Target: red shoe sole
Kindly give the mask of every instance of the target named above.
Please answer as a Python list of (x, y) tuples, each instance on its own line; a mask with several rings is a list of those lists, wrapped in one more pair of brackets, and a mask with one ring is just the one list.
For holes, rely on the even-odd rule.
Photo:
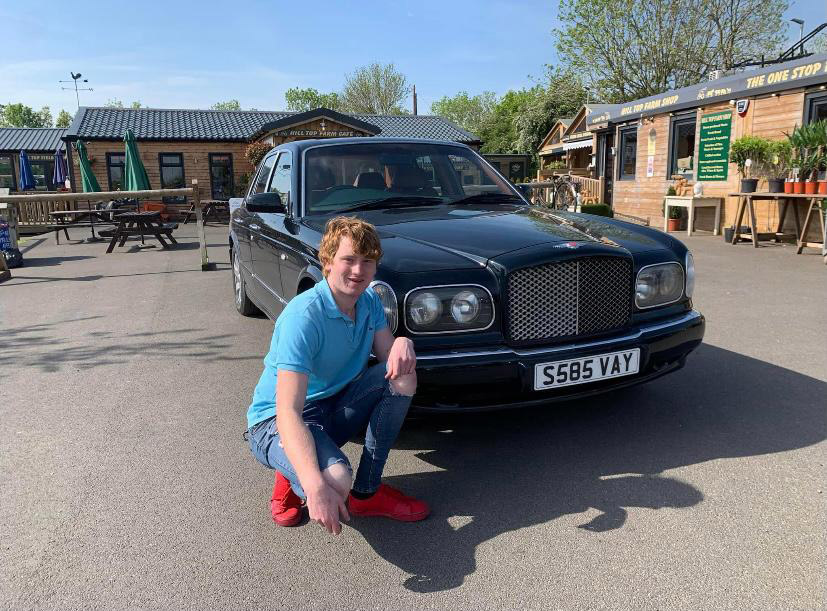
[(272, 515), (273, 522), (279, 526), (289, 527), (298, 525), (302, 518), (302, 511), (298, 510), (293, 516), (290, 511), (276, 515)]
[(417, 514), (405, 515), (403, 516), (376, 511), (368, 511), (360, 512), (349, 508), (349, 512), (352, 516), (363, 517), (384, 517), (398, 521), (407, 522), (411, 522), (420, 521), (426, 518), (430, 515), (430, 510), (425, 511)]

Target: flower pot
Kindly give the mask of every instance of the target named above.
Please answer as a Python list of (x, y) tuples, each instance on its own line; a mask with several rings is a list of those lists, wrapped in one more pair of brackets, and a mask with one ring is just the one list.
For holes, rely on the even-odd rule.
[(784, 192), (785, 186), (785, 181), (782, 179), (768, 179), (768, 191), (771, 193), (780, 193)]
[(757, 187), (758, 179), (741, 179), (741, 185), (740, 189), (742, 193), (752, 193), (756, 191)]
[(812, 195), (817, 193), (818, 187), (818, 183), (811, 180), (804, 183), (804, 194)]
[(827, 180), (821, 180), (819, 181), (818, 182), (818, 194), (827, 194)]
[(682, 219), (678, 218), (669, 218), (667, 221), (667, 230), (670, 232), (678, 231), (681, 229)]
[(792, 194), (794, 191), (794, 182), (788, 180), (784, 182), (784, 193), (788, 194)]
[(796, 194), (803, 194), (804, 192), (804, 182), (802, 181), (797, 181), (793, 183), (794, 187), (793, 193)]

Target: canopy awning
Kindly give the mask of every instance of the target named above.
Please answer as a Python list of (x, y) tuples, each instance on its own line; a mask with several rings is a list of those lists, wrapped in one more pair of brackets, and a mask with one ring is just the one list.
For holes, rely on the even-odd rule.
[(570, 142), (565, 143), (563, 146), (566, 151), (577, 149), (586, 148), (592, 148), (592, 138)]

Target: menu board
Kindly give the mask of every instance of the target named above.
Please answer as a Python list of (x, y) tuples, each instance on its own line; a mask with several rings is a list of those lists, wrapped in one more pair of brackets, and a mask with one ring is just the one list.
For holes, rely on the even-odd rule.
[(732, 111), (724, 111), (703, 115), (701, 119), (697, 171), (698, 169), (697, 181), (724, 181), (728, 179), (730, 136), (731, 138)]

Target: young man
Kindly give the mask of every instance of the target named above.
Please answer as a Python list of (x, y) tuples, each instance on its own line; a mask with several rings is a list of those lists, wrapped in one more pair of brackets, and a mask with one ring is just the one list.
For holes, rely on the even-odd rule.
[[(382, 254), (380, 240), (373, 226), (356, 218), (336, 217), (328, 222), (319, 250), (325, 280), (290, 301), (276, 322), (270, 349), (247, 415), (250, 446), (258, 461), (277, 472), (270, 506), (274, 521), (281, 526), (295, 526), (301, 519), (302, 499), (306, 499), (309, 517), (336, 535), (341, 531), (340, 520), (349, 520), (350, 515), (387, 517), (405, 521), (423, 520), (430, 511), (427, 505), (381, 483), (382, 472), (390, 449), (400, 430), (416, 388), (415, 357), (412, 340), (392, 337), (379, 297), (369, 287)], [(354, 481), (349, 461), (339, 448), (366, 427), (365, 444)], [(366, 367), (371, 350), (380, 363)]]

